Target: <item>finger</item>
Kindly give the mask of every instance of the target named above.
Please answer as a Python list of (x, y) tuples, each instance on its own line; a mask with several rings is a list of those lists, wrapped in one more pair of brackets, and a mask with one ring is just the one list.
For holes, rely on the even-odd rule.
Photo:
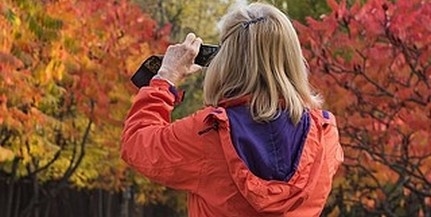
[(182, 43), (187, 44), (189, 45), (192, 44), (195, 39), (196, 39), (196, 35), (193, 33), (188, 33), (184, 42)]
[(202, 43), (202, 39), (198, 38), (196, 38), (189, 46), (190, 51), (190, 55), (192, 58), (196, 58), (197, 54), (198, 55), (200, 47)]
[(190, 68), (190, 72), (189, 70), (188, 74), (192, 74), (201, 70), (202, 70), (202, 66), (195, 64), (193, 64)]
[(203, 40), (199, 37), (198, 37), (192, 42), (191, 46), (198, 51), (200, 47), (203, 42)]

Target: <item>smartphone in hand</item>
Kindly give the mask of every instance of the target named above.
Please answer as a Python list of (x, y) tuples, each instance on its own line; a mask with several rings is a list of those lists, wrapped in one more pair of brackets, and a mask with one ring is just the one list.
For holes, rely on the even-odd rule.
[[(131, 78), (132, 83), (137, 87), (140, 88), (144, 86), (148, 86), (152, 77), (156, 74), (160, 68), (163, 59), (163, 55), (153, 55), (146, 59), (141, 65)], [(195, 59), (195, 63), (201, 66), (206, 67), (210, 63), (212, 59), (219, 50), (219, 46), (217, 45), (201, 44), (198, 55)]]

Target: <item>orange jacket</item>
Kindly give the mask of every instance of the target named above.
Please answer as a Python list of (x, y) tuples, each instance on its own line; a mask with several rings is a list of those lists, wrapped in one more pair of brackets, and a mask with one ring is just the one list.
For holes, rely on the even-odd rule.
[[(338, 133), (333, 115), (328, 118), (322, 118), (322, 111), (311, 111), (311, 123), (309, 132), (304, 145), (296, 172), (288, 181), (267, 181), (253, 175), (238, 155), (231, 142), (229, 121), (224, 108), (207, 107), (190, 116), (171, 123), (170, 119), (171, 113), (178, 98), (172, 91), (172, 87), (166, 81), (154, 79), (148, 87), (141, 88), (129, 113), (126, 120), (122, 137), (122, 158), (129, 165), (153, 181), (175, 189), (188, 191), (188, 209), (190, 217), (256, 217), (260, 216), (271, 217), (293, 216), (306, 217), (319, 216), (324, 206), (331, 189), (332, 179), (338, 167), (343, 160), (343, 153), (338, 140)], [(211, 130), (214, 123), (217, 123), (217, 129)]]

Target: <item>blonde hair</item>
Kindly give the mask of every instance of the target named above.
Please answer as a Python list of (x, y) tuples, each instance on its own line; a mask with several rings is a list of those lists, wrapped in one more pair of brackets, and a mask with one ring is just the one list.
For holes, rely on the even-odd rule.
[(283, 109), (289, 112), (293, 122), (298, 123), (305, 109), (321, 107), (321, 98), (312, 92), (308, 79), (308, 74), (305, 61), (303, 57), (298, 37), (292, 24), (286, 15), (272, 5), (261, 3), (253, 3), (245, 7), (240, 7), (226, 14), (219, 23), (221, 34), (221, 48), (207, 69), (204, 84), (204, 101), (206, 105), (218, 106), (221, 100), (226, 99), (238, 98), (247, 95), (251, 95), (250, 110), (254, 120), (262, 122), (270, 121), (276, 117), (281, 107), (280, 100), (284, 101)]

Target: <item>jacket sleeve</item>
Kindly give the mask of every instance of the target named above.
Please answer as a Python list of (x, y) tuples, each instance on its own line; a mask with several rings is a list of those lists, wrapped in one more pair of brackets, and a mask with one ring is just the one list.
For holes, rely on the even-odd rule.
[(122, 135), (121, 156), (124, 161), (130, 166), (151, 180), (169, 187), (182, 190), (196, 191), (202, 167), (202, 162), (203, 154), (200, 142), (197, 136), (196, 126), (194, 125), (195, 119), (194, 115), (185, 118), (171, 123), (170, 120), (171, 113), (178, 98), (175, 89), (164, 80), (153, 79), (149, 86), (141, 88), (137, 95), (126, 119)]

